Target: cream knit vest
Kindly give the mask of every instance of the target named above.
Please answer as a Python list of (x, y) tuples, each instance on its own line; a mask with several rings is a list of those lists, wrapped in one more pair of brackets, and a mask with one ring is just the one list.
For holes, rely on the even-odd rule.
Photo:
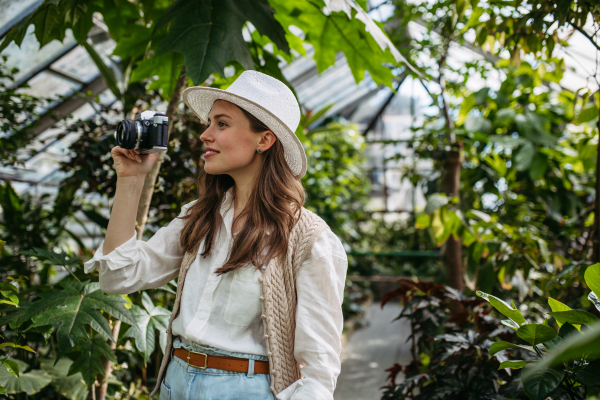
[[(301, 377), (300, 372), (300, 366), (294, 356), (296, 309), (297, 300), (295, 282), (296, 273), (301, 264), (311, 255), (311, 251), (314, 244), (324, 230), (329, 228), (325, 222), (314, 213), (302, 207), (302, 214), (291, 233), (288, 245), (288, 257), (284, 262), (278, 259), (269, 262), (260, 280), (262, 284), (262, 295), (260, 299), (262, 303), (262, 317), (264, 324), (265, 338), (269, 362), (271, 382), (271, 391), (276, 395)], [(150, 396), (155, 395), (159, 390), (171, 357), (172, 343), (172, 324), (180, 309), (181, 295), (188, 269), (198, 254), (186, 253), (181, 265), (175, 302), (167, 331), (167, 342), (165, 351), (157, 378), (157, 383)]]

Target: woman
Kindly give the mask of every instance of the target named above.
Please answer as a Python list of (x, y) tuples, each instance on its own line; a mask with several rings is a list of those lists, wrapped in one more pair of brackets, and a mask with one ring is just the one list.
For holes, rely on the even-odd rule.
[(306, 155), (295, 133), (300, 117), (299, 106), (293, 94), (285, 84), (260, 72), (246, 71), (226, 90), (193, 86), (184, 91), (183, 100), (208, 127), (199, 138), (205, 143), (205, 163), (198, 176), (198, 199), (183, 206), (179, 217), (161, 229), (147, 242), (136, 240), (134, 229), (136, 211), (145, 176), (157, 159), (157, 154), (142, 156), (115, 146), (112, 151), (117, 177), (117, 189), (105, 240), (85, 267), (86, 273), (99, 268), (101, 288), (104, 292), (126, 294), (140, 290), (160, 287), (178, 276), (177, 295), (167, 333), (168, 339), (154, 394), (160, 389), (160, 400), (179, 399), (274, 399), (299, 400), (332, 399), (340, 366), (343, 291), (347, 268), (347, 258), (342, 244), (320, 217), (304, 208), (305, 193), (300, 180), (306, 172)]

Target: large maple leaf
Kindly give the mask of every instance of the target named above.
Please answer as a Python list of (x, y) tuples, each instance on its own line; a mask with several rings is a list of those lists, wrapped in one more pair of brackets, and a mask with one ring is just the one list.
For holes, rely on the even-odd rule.
[(103, 364), (102, 357), (116, 364), (117, 359), (112, 350), (104, 338), (100, 336), (97, 336), (92, 339), (87, 338), (79, 341), (73, 350), (82, 353), (69, 367), (68, 376), (80, 373), (89, 388), (95, 381), (98, 374), (105, 375), (105, 368)]
[(134, 337), (136, 347), (143, 356), (146, 363), (155, 348), (156, 330), (160, 332), (160, 343), (163, 353), (166, 346), (166, 341), (167, 337), (166, 333), (171, 313), (169, 310), (159, 306), (155, 306), (147, 293), (143, 291), (142, 296), (142, 303), (145, 309), (134, 305), (132, 311), (138, 325), (130, 327), (123, 337)]
[(250, 21), (261, 34), (269, 37), (279, 48), (289, 54), (289, 48), (283, 27), (273, 16), (274, 12), (266, 0), (239, 1), (233, 0), (200, 0), (194, 1), (176, 0), (157, 24), (156, 30), (171, 22), (168, 34), (158, 45), (157, 56), (175, 51), (183, 54), (186, 73), (196, 84), (201, 84), (214, 72), (222, 72), (229, 61), (238, 61), (245, 69), (252, 69), (254, 65), (251, 54), (242, 34), (242, 29), (246, 21)]
[(109, 321), (97, 310), (102, 310), (110, 315), (131, 325), (136, 325), (133, 315), (125, 306), (126, 301), (122, 296), (105, 294), (99, 289), (99, 283), (78, 282), (71, 280), (64, 280), (59, 283), (65, 290), (54, 290), (38, 293), (41, 300), (33, 302), (19, 319), (23, 322), (30, 319), (34, 322), (29, 328), (60, 323), (57, 332), (57, 339), (60, 351), (65, 352), (71, 349), (80, 338), (85, 339), (89, 338), (84, 328), (87, 324), (107, 339), (114, 341)]
[[(288, 37), (292, 36), (289, 27), (294, 26), (301, 29), (305, 34), (304, 41), (312, 45), (315, 52), (314, 57), (319, 73), (335, 64), (336, 55), (340, 50), (344, 53), (356, 82), (361, 82), (367, 70), (375, 82), (391, 87), (394, 76), (390, 67), (384, 64), (395, 65), (402, 63), (409, 68), (413, 69), (397, 50), (379, 26), (355, 1), (348, 0), (270, 0), (270, 4), (274, 7), (277, 12), (275, 16), (288, 32)], [(326, 5), (329, 12), (323, 12)]]

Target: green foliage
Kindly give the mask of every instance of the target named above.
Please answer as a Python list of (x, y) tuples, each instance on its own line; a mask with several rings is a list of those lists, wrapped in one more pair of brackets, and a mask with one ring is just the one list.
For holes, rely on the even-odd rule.
[[(0, 368), (0, 386), (4, 387), (6, 394), (13, 394), (23, 392), (32, 395), (37, 393), (50, 384), (52, 380), (51, 376), (42, 370), (36, 369), (29, 370), (29, 364), (17, 359), (15, 360), (8, 360), (12, 365), (10, 372), (4, 368)], [(14, 370), (22, 372), (19, 374), (14, 374)]]
[(37, 110), (47, 104), (46, 101), (16, 90), (14, 86), (14, 75), (19, 71), (16, 69), (9, 71), (5, 64), (7, 57), (2, 55), (2, 62), (0, 62), (0, 131), (4, 133), (0, 138), (0, 165), (4, 166), (11, 165), (15, 165), (23, 161), (24, 151), (24, 147), (31, 142), (35, 135), (33, 128), (32, 123), (37, 115)]
[(196, 85), (203, 83), (212, 72), (221, 72), (229, 61), (238, 61), (245, 69), (252, 69), (254, 64), (250, 52), (242, 35), (242, 28), (246, 21), (250, 21), (258, 30), (262, 34), (272, 39), (279, 49), (289, 53), (289, 48), (282, 26), (273, 18), (273, 11), (266, 0), (246, 1), (214, 1), (192, 2), (181, 0), (176, 0), (157, 23), (156, 30), (170, 23), (170, 27), (167, 36), (158, 44), (157, 57), (175, 51), (183, 54), (186, 73)]
[(306, 133), (307, 140), (304, 144), (307, 155), (312, 161), (308, 166), (306, 175), (302, 180), (307, 193), (306, 207), (321, 216), (344, 241), (353, 242), (356, 237), (357, 226), (356, 221), (367, 217), (361, 212), (368, 200), (370, 183), (361, 166), (364, 161), (363, 153), (365, 146), (364, 138), (358, 133), (358, 128), (353, 124), (338, 122), (332, 122), (326, 125)]
[(32, 323), (27, 329), (60, 323), (57, 332), (58, 345), (61, 352), (66, 352), (72, 349), (79, 339), (84, 339), (88, 337), (84, 327), (88, 325), (109, 340), (113, 340), (112, 333), (108, 320), (96, 310), (101, 310), (132, 325), (136, 325), (130, 312), (125, 306), (126, 302), (122, 296), (106, 295), (99, 290), (99, 284), (95, 283), (90, 284), (68, 280), (62, 280), (59, 285), (65, 290), (46, 291), (38, 293), (40, 300), (32, 303), (11, 325), (17, 328), (31, 319)]
[(70, 366), (74, 363), (69, 359), (64, 357), (57, 361), (55, 359), (47, 358), (41, 360), (41, 369), (52, 377), (51, 386), (56, 392), (70, 400), (86, 400), (88, 395), (88, 389), (83, 380), (81, 373), (78, 373), (68, 376)]
[[(450, 203), (439, 208), (432, 206), (443, 184), (438, 177), (427, 184), (432, 191), (428, 208), (417, 219), (416, 228), (428, 230), (434, 242), (440, 247), (451, 234), (463, 241), (465, 257), (466, 283), (472, 290), (477, 286), (486, 291), (509, 289), (515, 284), (511, 279), (517, 274), (523, 283), (518, 285), (520, 301), (531, 294), (532, 285), (526, 283), (534, 277), (549, 280), (545, 290), (553, 288), (547, 272), (564, 269), (571, 262), (577, 262), (589, 247), (566, 239), (580, 236), (586, 229), (592, 207), (589, 203), (595, 165), (594, 131), (586, 127), (565, 129), (573, 119), (573, 97), (566, 92), (556, 93), (543, 89), (543, 80), (558, 79), (562, 74), (562, 63), (548, 62), (535, 69), (523, 62), (519, 68), (511, 68), (506, 64), (499, 64), (506, 76), (497, 92), (487, 89), (472, 93), (459, 91), (459, 85), (451, 92), (461, 100), (456, 136), (463, 142), (465, 161), (461, 175), (461, 186), (474, 189), (461, 192), (460, 202)], [(417, 131), (422, 135), (414, 145), (420, 157), (439, 159), (448, 143), (439, 133), (434, 117)], [(484, 118), (492, 126), (490, 131), (468, 129), (470, 118)], [(412, 179), (415, 183), (425, 178), (415, 174)], [(577, 263), (571, 271), (579, 271)]]
[[(499, 321), (488, 315), (489, 311), (482, 307), (483, 301), (475, 298), (469, 298), (450, 288), (428, 282), (400, 279), (400, 286), (383, 297), (381, 306), (400, 297), (403, 309), (397, 319), (406, 319), (410, 326), (411, 332), (407, 340), (411, 342), (412, 361), (407, 365), (396, 364), (385, 370), (389, 372), (387, 385), (383, 387), (382, 400), (399, 400), (412, 399), (417, 400), (442, 399), (446, 400), (473, 399), (485, 399), (496, 400), (519, 397), (519, 389), (514, 387), (517, 382), (514, 374), (507, 372), (506, 368), (517, 368), (521, 365), (527, 364), (530, 360), (517, 360), (509, 361), (498, 352), (512, 346), (510, 343), (495, 345), (491, 343), (491, 338), (508, 338), (510, 328), (496, 328)], [(404, 381), (395, 382), (401, 371), (405, 376)], [(529, 346), (513, 346), (520, 351), (523, 349), (529, 352)], [(450, 309), (460, 307), (462, 312), (452, 314)], [(500, 381), (507, 383), (499, 388)]]
[(71, 351), (80, 353), (76, 360), (71, 364), (68, 371), (68, 375), (72, 375), (80, 373), (87, 386), (91, 387), (95, 380), (98, 374), (104, 375), (105, 371), (102, 359), (103, 357), (116, 364), (117, 360), (110, 347), (102, 336), (96, 336), (90, 340), (87, 336), (84, 338), (80, 338), (77, 344), (72, 349)]
[(135, 340), (136, 347), (143, 356), (145, 364), (153, 352), (155, 347), (156, 330), (160, 335), (160, 345), (163, 352), (166, 346), (167, 336), (166, 332), (171, 314), (170, 311), (160, 306), (155, 306), (147, 293), (143, 291), (142, 296), (143, 308), (138, 306), (133, 306), (132, 311), (133, 316), (137, 324), (129, 328), (123, 337), (133, 337)]
[[(561, 310), (546, 313), (555, 318), (560, 327), (558, 331), (546, 324), (524, 323), (517, 331), (517, 336), (530, 344), (538, 360), (515, 360), (503, 362), (499, 368), (523, 369), (521, 377), (526, 396), (534, 400), (543, 400), (550, 396), (558, 396), (567, 395), (571, 398), (582, 398), (591, 393), (591, 388), (597, 385), (596, 381), (587, 378), (592, 375), (598, 376), (599, 368), (596, 360), (600, 359), (600, 321), (592, 314), (583, 310)], [(507, 349), (523, 348), (525, 346), (499, 341), (490, 347), (489, 354), (493, 355)], [(595, 279), (600, 276), (600, 264), (596, 264), (587, 268), (586, 275), (586, 282), (590, 287), (594, 286)], [(501, 313), (506, 315), (505, 306), (499, 306), (491, 300), (495, 298), (484, 293), (477, 293), (488, 301)], [(554, 299), (549, 299), (549, 302), (554, 308), (569, 308)], [(575, 323), (590, 328), (578, 330), (574, 327)]]
[[(291, 47), (299, 54), (306, 54), (303, 43), (313, 45), (319, 72), (334, 64), (337, 50), (344, 51), (357, 83), (363, 79), (365, 71), (369, 72), (376, 82), (391, 86), (393, 74), (389, 66), (405, 61), (378, 25), (355, 2), (346, 0), (336, 5), (347, 11), (328, 12), (322, 0), (309, 1), (299, 0), (281, 2), (276, 0), (238, 1), (219, 1), (205, 0), (192, 2), (181, 0), (171, 3), (160, 0), (148, 0), (136, 2), (125, 0), (46, 0), (31, 14), (24, 18), (10, 30), (0, 45), (0, 52), (13, 40), (19, 47), (29, 26), (34, 24), (36, 37), (42, 47), (54, 39), (63, 40), (67, 29), (71, 29), (77, 41), (84, 46), (99, 69), (108, 87), (125, 104), (125, 114), (134, 106), (138, 82), (151, 78), (150, 90), (160, 90), (163, 99), (169, 99), (182, 72), (196, 85), (202, 84), (213, 74), (223, 75), (224, 68), (231, 63), (242, 69), (256, 69), (278, 78), (282, 78), (278, 56), (291, 61)], [(113, 54), (120, 57), (124, 73), (120, 83), (86, 39), (94, 23), (92, 17), (94, 12), (101, 14), (111, 37), (118, 43)], [(295, 35), (289, 29), (292, 25), (303, 30), (303, 39)], [(248, 40), (241, 33), (247, 28), (252, 39)], [(264, 48), (268, 44), (274, 44), (273, 54)], [(328, 35), (331, 40), (321, 41), (322, 35)]]
[(304, 41), (311, 44), (315, 50), (314, 58), (320, 73), (335, 64), (335, 57), (338, 51), (343, 51), (345, 55), (356, 82), (361, 82), (367, 69), (375, 82), (384, 84), (391, 87), (393, 75), (390, 69), (381, 63), (396, 63), (390, 51), (382, 49), (371, 35), (365, 33), (365, 24), (356, 18), (357, 11), (350, 10), (354, 17), (350, 19), (344, 12), (332, 12), (327, 15), (322, 10), (324, 2), (318, 0), (300, 1), (270, 0), (270, 2), (277, 12), (276, 17), (282, 24), (286, 30), (288, 35), (292, 34), (288, 28), (293, 25), (301, 29), (305, 33)]

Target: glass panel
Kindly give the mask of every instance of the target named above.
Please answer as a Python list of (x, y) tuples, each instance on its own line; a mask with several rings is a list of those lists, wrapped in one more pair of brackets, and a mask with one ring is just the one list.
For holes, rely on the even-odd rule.
[(34, 26), (30, 25), (20, 48), (13, 42), (0, 54), (8, 56), (6, 64), (10, 69), (17, 67), (20, 71), (13, 77), (17, 81), (38, 70), (43, 65), (63, 53), (68, 49), (73, 47), (76, 43), (70, 30), (67, 31), (65, 39), (62, 43), (57, 40), (52, 41), (41, 49), (34, 33)]

